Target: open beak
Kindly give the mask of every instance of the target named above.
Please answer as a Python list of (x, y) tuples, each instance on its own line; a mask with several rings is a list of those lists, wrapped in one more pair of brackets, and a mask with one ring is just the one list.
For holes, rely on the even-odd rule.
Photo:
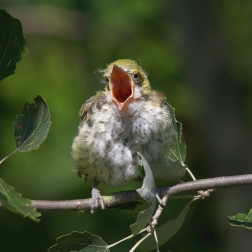
[(112, 99), (117, 105), (120, 112), (125, 106), (134, 100), (134, 84), (130, 76), (121, 68), (115, 65), (114, 64), (112, 71), (109, 84), (111, 92)]

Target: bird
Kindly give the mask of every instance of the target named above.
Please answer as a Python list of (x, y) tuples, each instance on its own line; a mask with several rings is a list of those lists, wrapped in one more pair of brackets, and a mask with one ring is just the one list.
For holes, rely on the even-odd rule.
[(103, 74), (102, 79), (105, 86), (104, 91), (99, 91), (82, 105), (79, 113), (81, 118), (77, 133), (73, 141), (72, 148), (72, 155), (75, 163), (78, 176), (92, 181), (92, 192), (91, 190), (92, 202), (91, 213), (95, 213), (99, 207), (105, 209), (104, 203), (100, 192), (98, 188), (99, 183), (103, 183), (115, 187), (122, 187), (132, 180), (142, 180), (138, 167), (139, 163), (138, 152), (142, 154), (150, 165), (155, 179), (168, 179), (172, 177), (166, 167), (170, 162), (166, 156), (170, 149), (174, 144), (173, 140), (177, 133), (176, 126), (174, 126), (173, 111), (167, 104), (165, 95), (161, 92), (152, 89), (146, 72), (136, 61), (128, 59), (121, 59), (111, 63), (103, 70), (98, 70)]

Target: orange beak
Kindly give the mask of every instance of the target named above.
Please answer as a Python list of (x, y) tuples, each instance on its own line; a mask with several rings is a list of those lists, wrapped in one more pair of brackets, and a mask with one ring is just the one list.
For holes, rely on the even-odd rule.
[(117, 105), (120, 112), (127, 104), (128, 104), (134, 100), (134, 84), (131, 78), (124, 70), (119, 67), (115, 65), (114, 64), (112, 71), (109, 84), (111, 92), (112, 99)]

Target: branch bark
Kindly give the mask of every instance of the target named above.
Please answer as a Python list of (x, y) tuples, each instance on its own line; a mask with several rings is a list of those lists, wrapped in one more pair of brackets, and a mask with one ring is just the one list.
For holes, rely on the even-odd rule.
[[(225, 188), (239, 186), (248, 185), (252, 185), (252, 174), (247, 174), (245, 175), (229, 176), (204, 179), (193, 181), (180, 183), (175, 185), (158, 187), (159, 193), (161, 197), (165, 196), (169, 198), (178, 194), (181, 193), (211, 189)], [(55, 210), (91, 210), (91, 198), (87, 199), (82, 199), (59, 201), (33, 200), (33, 207), (39, 210), (44, 210), (48, 211)], [(123, 191), (111, 194), (107, 196), (103, 196), (105, 205), (107, 207), (117, 206), (121, 204), (129, 203), (130, 202), (141, 201), (142, 199), (134, 189), (129, 191)], [(0, 208), (3, 208), (2, 204), (0, 204)]]

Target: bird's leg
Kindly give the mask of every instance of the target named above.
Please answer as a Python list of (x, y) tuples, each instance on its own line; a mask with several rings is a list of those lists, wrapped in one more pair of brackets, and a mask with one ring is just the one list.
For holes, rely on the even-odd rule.
[(99, 190), (98, 189), (98, 181), (94, 180), (93, 181), (93, 188), (91, 193), (92, 199), (91, 213), (94, 214), (98, 208), (100, 206), (104, 211), (105, 207), (104, 202)]

